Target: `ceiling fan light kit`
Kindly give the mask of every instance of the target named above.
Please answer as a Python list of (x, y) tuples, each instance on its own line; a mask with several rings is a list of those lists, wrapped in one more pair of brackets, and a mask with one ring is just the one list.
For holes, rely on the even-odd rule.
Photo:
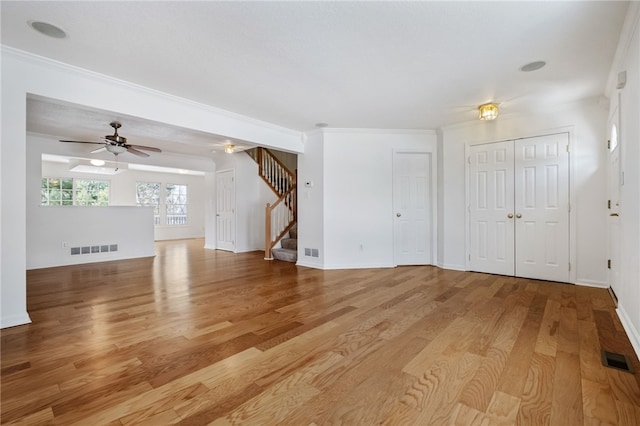
[[(122, 125), (118, 122), (114, 121), (109, 124), (114, 130), (114, 135), (107, 135), (103, 137), (104, 141), (102, 142), (77, 141), (69, 140), (60, 140), (60, 142), (74, 143), (97, 144), (103, 145), (103, 148), (116, 156), (122, 153), (127, 152), (142, 157), (150, 157), (147, 153), (141, 151), (149, 151), (158, 153), (162, 152), (159, 148), (137, 145), (127, 144), (127, 138), (123, 137), (118, 134), (118, 130)], [(102, 151), (100, 149), (95, 151)]]
[(493, 120), (497, 118), (499, 112), (498, 105), (494, 103), (481, 104), (478, 108), (479, 114), (479, 120)]

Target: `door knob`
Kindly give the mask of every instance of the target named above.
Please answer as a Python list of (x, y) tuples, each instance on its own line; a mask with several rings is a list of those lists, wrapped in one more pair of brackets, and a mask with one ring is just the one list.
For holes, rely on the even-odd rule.
[(396, 213), (397, 218), (398, 217), (401, 217), (401, 213)]
[(516, 219), (517, 217), (518, 219), (522, 217), (523, 216), (519, 213), (517, 213), (516, 215)]
[(510, 219), (514, 217), (515, 216), (511, 213), (510, 213), (506, 216)]

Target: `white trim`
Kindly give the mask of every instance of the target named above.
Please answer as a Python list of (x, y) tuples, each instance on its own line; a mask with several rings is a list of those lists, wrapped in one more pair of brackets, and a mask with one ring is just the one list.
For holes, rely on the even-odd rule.
[(358, 134), (392, 134), (396, 135), (398, 134), (421, 135), (436, 135), (436, 131), (429, 129), (384, 129), (362, 128), (323, 128), (307, 132), (309, 133), (315, 133), (315, 132), (347, 134), (353, 133)]
[(627, 58), (631, 43), (636, 32), (640, 26), (640, 6), (638, 2), (632, 1), (629, 5), (617, 47), (607, 80), (605, 88), (605, 94), (610, 98), (616, 89), (618, 72), (622, 71), (623, 61)]
[(0, 318), (0, 328), (4, 329), (5, 328), (28, 324), (32, 322), (27, 312), (25, 312), (22, 314), (14, 315)]
[(626, 333), (638, 358), (640, 358), (640, 333), (633, 326), (632, 322), (621, 305), (619, 305), (616, 311)]
[(1, 45), (2, 53), (14, 56), (22, 60), (26, 60), (38, 65), (46, 67), (76, 74), (109, 84), (119, 86), (126, 89), (162, 98), (169, 101), (181, 103), (190, 107), (200, 109), (212, 113), (225, 116), (229, 118), (240, 120), (249, 124), (256, 125), (287, 134), (293, 136), (301, 137), (301, 132), (290, 129), (230, 111), (214, 107), (188, 99), (166, 93), (155, 89), (119, 79), (103, 74), (65, 63), (7, 46), (8, 45)]
[(451, 264), (438, 264), (437, 267), (448, 270), (452, 270), (457, 271), (466, 272), (470, 271), (464, 266)]
[[(328, 270), (339, 270), (362, 269), (372, 269), (391, 268), (395, 268), (396, 266), (392, 264), (385, 264), (373, 263), (371, 264), (335, 264), (323, 265), (322, 267), (318, 267), (319, 269)], [(432, 266), (430, 265), (416, 265), (417, 267), (424, 266)]]
[(606, 282), (594, 280), (586, 279), (582, 279), (578, 278), (575, 283), (576, 285), (581, 286), (599, 288), (609, 289), (609, 284)]

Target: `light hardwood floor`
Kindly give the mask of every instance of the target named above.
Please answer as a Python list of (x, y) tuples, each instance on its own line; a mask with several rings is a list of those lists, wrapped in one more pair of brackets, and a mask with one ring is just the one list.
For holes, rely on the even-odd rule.
[(27, 272), (28, 310), (34, 323), (2, 331), (2, 424), (126, 425), (132, 424), (363, 425), (435, 425), (548, 424), (553, 425), (640, 424), (640, 376), (601, 366), (600, 349), (628, 354), (637, 373), (640, 368), (606, 290), (425, 267), (331, 271), (313, 270), (288, 263), (263, 261), (262, 253), (236, 254), (203, 249), (202, 239), (157, 243), (155, 258), (36, 270)]

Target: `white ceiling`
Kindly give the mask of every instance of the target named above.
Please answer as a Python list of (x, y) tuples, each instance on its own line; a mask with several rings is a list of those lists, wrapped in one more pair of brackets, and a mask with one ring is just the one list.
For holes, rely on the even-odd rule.
[[(1, 1), (2, 44), (20, 49), (172, 94), (296, 130), (311, 130), (316, 122), (327, 122), (331, 127), (431, 129), (475, 119), (477, 105), (489, 101), (501, 102), (501, 114), (528, 111), (603, 94), (628, 4), (610, 1), (464, 2), (62, 2)], [(94, 138), (111, 133), (108, 123), (115, 114), (96, 111), (64, 111), (49, 102), (35, 100), (29, 105), (39, 112), (30, 115), (31, 130), (50, 133), (60, 137)], [(169, 141), (186, 141), (180, 149), (222, 142), (182, 129), (159, 127), (159, 123), (141, 123), (130, 117), (121, 132), (136, 144), (159, 146), (155, 142), (170, 133)], [(69, 37), (56, 40), (37, 33), (26, 24), (31, 20), (47, 21), (64, 29)], [(519, 71), (520, 66), (535, 60), (545, 60), (548, 66), (529, 74)], [(83, 133), (62, 133), (68, 128), (83, 128)], [(62, 122), (75, 114), (74, 125)]]

